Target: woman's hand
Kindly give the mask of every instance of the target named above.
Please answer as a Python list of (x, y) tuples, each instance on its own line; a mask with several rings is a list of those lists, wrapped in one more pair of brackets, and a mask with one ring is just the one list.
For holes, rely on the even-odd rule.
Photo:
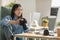
[(16, 24), (19, 24), (21, 19), (20, 17), (17, 21), (16, 19)]
[(19, 24), (21, 19), (20, 17), (18, 20), (11, 20), (10, 19), (9, 24)]

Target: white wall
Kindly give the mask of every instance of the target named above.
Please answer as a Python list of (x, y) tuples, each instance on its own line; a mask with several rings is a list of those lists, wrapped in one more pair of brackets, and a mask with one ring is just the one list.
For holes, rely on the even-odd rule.
[(16, 3), (20, 3), (22, 5), (23, 9), (23, 15), (26, 19), (27, 18), (28, 21), (30, 21), (30, 13), (35, 12), (36, 8), (35, 0), (16, 0)]
[(52, 0), (51, 8), (52, 7), (60, 7), (60, 0)]
[(51, 3), (51, 0), (36, 0), (36, 11), (41, 12), (41, 16), (44, 16), (42, 17), (47, 16), (50, 14)]
[[(40, 21), (41, 19), (41, 18), (45, 16), (49, 16), (50, 14), (51, 2), (51, 0), (36, 0), (36, 11), (41, 13)], [(41, 21), (40, 22), (41, 24)]]

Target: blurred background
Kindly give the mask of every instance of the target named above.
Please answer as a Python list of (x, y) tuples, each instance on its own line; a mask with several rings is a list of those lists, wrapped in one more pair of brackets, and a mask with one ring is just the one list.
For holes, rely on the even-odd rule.
[[(38, 25), (40, 25), (41, 27), (42, 23), (42, 18), (44, 17), (48, 17), (49, 21), (49, 22), (48, 26), (50, 30), (54, 30), (55, 26), (56, 28), (56, 23), (59, 22), (60, 22), (60, 14), (59, 16), (60, 12), (60, 0), (0, 0), (0, 20), (4, 18), (5, 16), (10, 15), (12, 6), (16, 3), (21, 4), (23, 8), (23, 17), (25, 17), (29, 23), (33, 21), (32, 18), (33, 20), (32, 16), (33, 18), (34, 12), (36, 13), (40, 13), (39, 17), (38, 18)], [(4, 34), (3, 33), (3, 29), (1, 25), (0, 27), (0, 33), (1, 37), (0, 35), (0, 40), (5, 40)], [(38, 15), (35, 15), (36, 18)]]

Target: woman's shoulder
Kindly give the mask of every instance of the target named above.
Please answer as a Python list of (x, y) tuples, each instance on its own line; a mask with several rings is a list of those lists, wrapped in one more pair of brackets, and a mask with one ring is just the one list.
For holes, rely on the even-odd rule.
[(9, 16), (4, 17), (7, 19), (12, 19), (11, 16), (7, 15)]
[(12, 17), (8, 15), (9, 16), (4, 16), (6, 17), (10, 17), (8, 18)]

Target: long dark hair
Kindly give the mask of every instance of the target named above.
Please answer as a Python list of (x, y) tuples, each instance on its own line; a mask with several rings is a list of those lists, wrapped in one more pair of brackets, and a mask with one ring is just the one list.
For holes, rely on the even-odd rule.
[[(14, 11), (19, 7), (23, 7), (19, 4), (14, 4), (11, 11), (11, 15), (12, 19), (13, 19), (15, 15)], [(20, 17), (21, 19), (22, 17), (22, 13)]]

